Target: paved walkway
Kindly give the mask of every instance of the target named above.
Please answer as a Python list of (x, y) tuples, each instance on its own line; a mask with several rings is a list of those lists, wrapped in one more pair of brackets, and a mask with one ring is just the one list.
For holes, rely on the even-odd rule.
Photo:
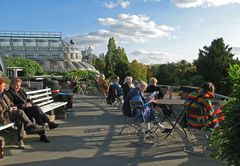
[(183, 152), (184, 144), (181, 136), (179, 136), (179, 132), (175, 132), (172, 136), (167, 139), (160, 138), (162, 142), (157, 146), (153, 148), (151, 144), (131, 143), (129, 135), (125, 133), (121, 136), (117, 136), (117, 134), (125, 120), (118, 109), (106, 106), (105, 102), (99, 102), (94, 96), (83, 96), (79, 97), (75, 97), (75, 104), (76, 116), (67, 119), (63, 121), (58, 121), (61, 123), (60, 127), (52, 131), (46, 131), (52, 143), (46, 144), (38, 142), (38, 135), (29, 135), (25, 142), (27, 145), (27, 149), (23, 150), (14, 149), (14, 146), (8, 146), (6, 150), (6, 156), (4, 159), (0, 159), (0, 165), (5, 165), (12, 166), (16, 165), (33, 166), (61, 165), (68, 166), (121, 166), (205, 166), (215, 166), (217, 165), (215, 161), (208, 157), (200, 157)]

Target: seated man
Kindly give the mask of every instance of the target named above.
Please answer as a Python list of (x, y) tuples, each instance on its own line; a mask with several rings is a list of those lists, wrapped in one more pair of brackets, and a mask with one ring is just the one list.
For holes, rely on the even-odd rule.
[(43, 127), (39, 127), (32, 123), (26, 115), (23, 110), (18, 109), (9, 99), (5, 93), (4, 93), (6, 85), (6, 81), (2, 79), (0, 79), (0, 123), (4, 125), (8, 124), (10, 121), (15, 122), (15, 126), (16, 125), (18, 130), (17, 135), (17, 146), (18, 144), (19, 148), (24, 149), (25, 147), (23, 140), (25, 136), (25, 130), (30, 133), (40, 133), (44, 131)]
[[(45, 122), (46, 124), (47, 122), (50, 129), (54, 129), (59, 125), (52, 122), (50, 121), (46, 114), (44, 114), (42, 110), (39, 106), (32, 104), (32, 102), (28, 99), (27, 95), (24, 90), (21, 89), (21, 85), (22, 81), (20, 78), (13, 78), (11, 81), (9, 90), (6, 93), (9, 98), (17, 107), (21, 109), (25, 112), (29, 119), (35, 119), (37, 124), (40, 125), (44, 126)], [(45, 133), (41, 133), (40, 136), (40, 141), (46, 143), (50, 142), (47, 138), (46, 134)]]
[[(200, 107), (204, 109), (204, 115), (201, 117), (197, 117), (193, 115), (188, 115), (187, 119), (191, 119), (191, 121), (187, 122), (188, 125), (193, 127), (195, 128), (202, 129), (200, 128), (205, 127), (208, 129), (216, 128), (224, 118), (224, 117), (221, 116), (221, 112), (222, 113), (220, 109), (216, 109), (216, 110), (213, 108), (211, 100), (214, 96), (215, 89), (214, 85), (210, 82), (206, 82), (197, 90), (189, 94), (186, 100), (185, 105), (185, 106), (196, 107)], [(200, 118), (204, 118), (204, 123), (198, 119)]]
[[(132, 115), (131, 110), (130, 101), (140, 101), (144, 103), (144, 116), (147, 121), (151, 121), (155, 122), (155, 124), (159, 125), (161, 131), (165, 133), (171, 131), (170, 129), (167, 129), (161, 124), (156, 121), (154, 112), (151, 110), (150, 103), (155, 99), (153, 98), (146, 102), (142, 94), (146, 89), (147, 87), (147, 83), (143, 81), (140, 81), (137, 86), (136, 88), (129, 92), (124, 101), (123, 106), (123, 113), (125, 116), (132, 117), (134, 116), (136, 118), (140, 117), (142, 115), (136, 114)], [(139, 117), (136, 117), (137, 116)]]
[(119, 77), (117, 76), (116, 75), (113, 79), (113, 83), (110, 85), (109, 90), (108, 96), (107, 99), (107, 104), (111, 105), (115, 103), (117, 97), (120, 97), (122, 94), (122, 90), (121, 85), (117, 82), (119, 82)]

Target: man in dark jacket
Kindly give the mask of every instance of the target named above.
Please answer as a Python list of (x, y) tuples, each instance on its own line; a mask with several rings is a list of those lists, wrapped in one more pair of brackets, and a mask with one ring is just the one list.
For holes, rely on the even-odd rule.
[[(59, 125), (52, 122), (50, 121), (46, 114), (44, 114), (42, 110), (39, 106), (32, 104), (32, 102), (28, 99), (27, 95), (24, 90), (21, 89), (21, 85), (22, 81), (20, 78), (13, 78), (11, 81), (9, 90), (6, 93), (10, 100), (19, 108), (23, 110), (29, 118), (29, 119), (33, 119), (34, 118), (37, 124), (40, 125), (44, 126), (45, 123), (48, 123), (50, 129), (54, 129)], [(46, 143), (50, 142), (47, 138), (46, 134), (45, 133), (41, 133), (40, 136), (40, 141)]]

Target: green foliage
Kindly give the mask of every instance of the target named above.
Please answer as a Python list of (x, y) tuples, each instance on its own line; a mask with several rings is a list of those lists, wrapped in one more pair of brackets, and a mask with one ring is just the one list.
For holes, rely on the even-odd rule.
[(130, 71), (131, 75), (134, 79), (140, 81), (138, 80), (142, 80), (146, 81), (147, 79), (148, 70), (148, 66), (138, 62), (135, 60), (133, 60), (131, 64), (130, 62)]
[(174, 63), (160, 64), (151, 66), (151, 76), (153, 76), (157, 78), (159, 82), (159, 84), (174, 85), (178, 86), (179, 85), (188, 85), (197, 86), (201, 85), (203, 81), (204, 81), (202, 76), (201, 75), (197, 75), (196, 70), (196, 68), (190, 63), (184, 60)]
[(56, 75), (54, 76), (58, 75), (62, 76), (69, 80), (73, 79), (74, 78), (83, 79), (90, 80), (94, 80), (96, 76), (98, 73), (93, 71), (83, 70), (75, 70), (77, 71), (61, 72), (47, 72), (48, 75)]
[(116, 49), (115, 39), (112, 36), (109, 40), (108, 44), (107, 48), (108, 46), (108, 50), (105, 56), (105, 68), (104, 73), (106, 76), (107, 77), (112, 77), (110, 76), (114, 75), (113, 59), (114, 53), (114, 52)]
[(233, 63), (233, 56), (234, 56), (231, 52), (232, 48), (231, 48), (227, 45), (225, 45), (223, 38), (220, 38), (213, 40), (210, 46), (204, 46), (202, 50), (199, 50), (199, 56), (197, 60), (196, 59), (195, 64), (197, 68), (197, 72), (204, 77), (205, 80), (213, 82), (217, 88), (218, 92), (225, 94), (228, 94), (230, 90), (231, 85), (229, 85), (227, 80), (226, 80), (228, 73), (227, 75), (227, 70), (229, 67), (229, 65)]
[(92, 64), (96, 69), (98, 71), (101, 73), (104, 73), (105, 65), (105, 61), (103, 59), (97, 58), (95, 59), (93, 59)]
[(109, 40), (108, 45), (108, 50), (105, 56), (104, 60), (105, 64), (105, 68), (104, 73), (105, 74), (107, 78), (111, 77), (115, 75), (118, 75), (122, 81), (130, 72), (129, 69), (129, 63), (128, 58), (123, 47), (117, 47), (115, 43), (115, 40), (112, 36)]
[(211, 144), (209, 144), (215, 148), (214, 158), (215, 157), (221, 159), (225, 162), (226, 165), (233, 166), (240, 166), (240, 149), (239, 151), (240, 145), (240, 121), (239, 123), (240, 115), (240, 66), (238, 65), (233, 65), (229, 67), (228, 73), (230, 78), (233, 83), (233, 90), (231, 94), (231, 97), (226, 103), (223, 110), (223, 114), (225, 118), (223, 122), (218, 128), (214, 130), (211, 136)]
[(5, 58), (4, 60), (6, 64), (7, 67), (22, 67), (24, 68), (23, 72), (23, 76), (27, 76), (30, 77), (36, 75), (41, 74), (43, 73), (43, 69), (42, 68), (37, 62), (27, 59), (19, 57), (15, 57), (13, 58)]

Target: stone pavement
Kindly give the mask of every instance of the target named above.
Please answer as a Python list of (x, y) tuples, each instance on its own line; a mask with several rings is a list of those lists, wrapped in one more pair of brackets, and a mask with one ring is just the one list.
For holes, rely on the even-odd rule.
[(6, 155), (4, 159), (0, 159), (0, 165), (17, 166), (17, 165), (30, 166), (46, 166), (51, 165), (62, 166), (114, 166), (186, 166), (215, 166), (220, 164), (207, 156), (201, 157), (192, 154), (188, 154), (183, 151), (185, 144), (181, 135), (181, 131), (174, 131), (172, 135), (167, 140), (160, 136), (160, 141), (159, 145), (154, 147), (150, 144), (136, 143), (131, 142), (126, 130), (122, 136), (118, 136), (117, 134), (125, 121), (119, 109), (107, 106), (105, 102), (99, 102), (95, 96), (75, 96), (74, 101), (74, 108), (76, 112), (76, 117), (71, 117), (63, 121), (59, 121), (60, 125), (56, 130), (51, 131), (47, 131), (51, 143), (48, 144), (40, 143), (37, 135), (29, 135), (26, 139), (27, 149), (23, 150), (16, 149), (15, 146), (7, 146), (6, 151)]

